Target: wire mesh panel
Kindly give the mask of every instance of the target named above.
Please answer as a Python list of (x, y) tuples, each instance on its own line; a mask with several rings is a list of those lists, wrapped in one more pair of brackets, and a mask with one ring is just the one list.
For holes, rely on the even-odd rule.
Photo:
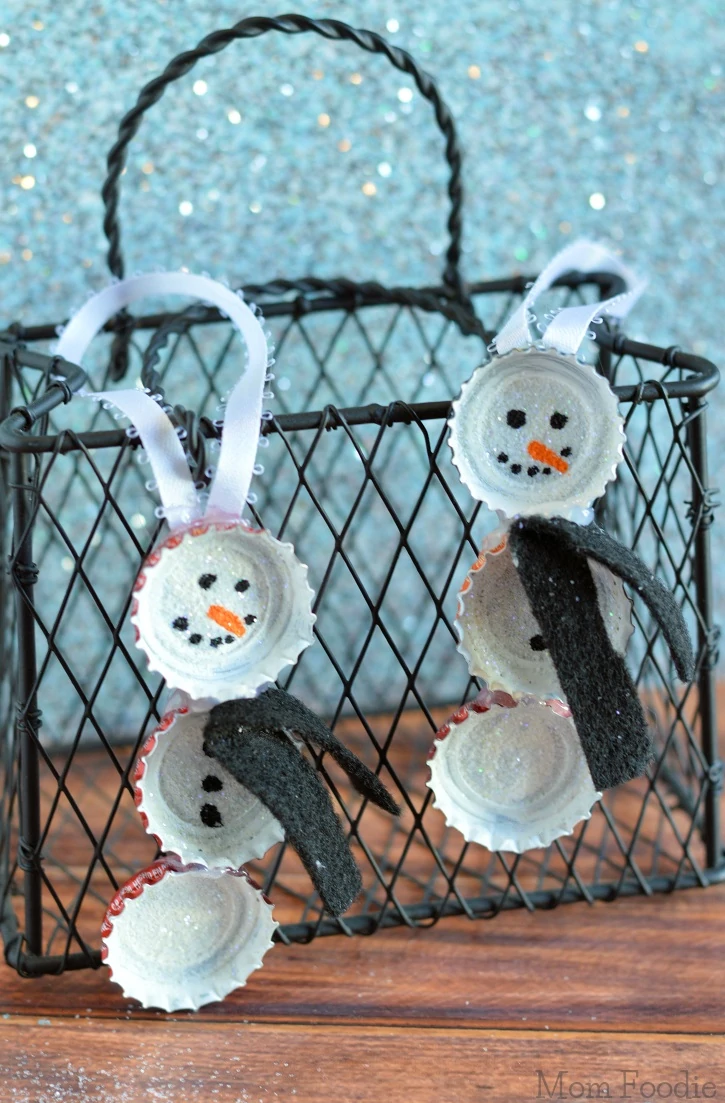
[[(457, 706), (477, 691), (455, 646), (456, 593), (494, 519), (463, 488), (450, 461), (446, 422), (451, 397), (482, 356), (485, 334), (511, 306), (524, 281), (513, 281), (506, 295), (481, 287), (476, 302), (486, 324), (459, 325), (445, 314), (396, 303), (300, 311), (299, 300), (265, 302), (277, 349), (278, 413), (266, 428), (265, 473), (257, 482), (257, 518), (274, 533), (294, 541), (316, 593), (317, 643), (281, 681), (321, 714), (392, 790), (404, 810), (396, 823), (362, 800), (331, 761), (314, 755), (339, 804), (365, 879), (365, 892), (344, 918), (326, 917), (296, 854), (282, 844), (251, 868), (276, 901), (283, 939), (306, 941), (320, 933), (372, 931), (393, 924), (427, 925), (450, 913), (489, 918), (504, 909), (704, 884), (719, 875), (718, 774), (709, 678), (716, 645), (709, 618), (707, 540), (712, 504), (704, 463), (704, 392), (714, 374), (704, 361), (633, 344), (604, 332), (597, 362), (618, 387), (627, 422), (627, 459), (600, 510), (606, 524), (674, 589), (696, 640), (698, 671), (693, 685), (678, 685), (657, 629), (635, 598), (635, 631), (628, 656), (655, 731), (657, 759), (650, 776), (611, 792), (571, 837), (515, 858), (467, 845), (431, 805), (426, 759), (433, 733)], [(4, 425), (20, 424), (3, 469), (15, 527), (10, 560), (14, 602), (2, 591), (7, 648), (2, 685), (6, 737), (3, 835), (6, 949), (17, 965), (29, 972), (97, 964), (99, 918), (116, 887), (157, 853), (135, 810), (130, 779), (139, 747), (161, 710), (163, 688), (134, 644), (127, 618), (135, 573), (160, 531), (142, 452), (109, 410), (56, 391), (46, 417), (13, 414)], [(150, 373), (169, 398), (181, 393), (207, 420), (175, 414), (190, 430), (199, 468), (213, 462), (223, 411), (220, 402), (239, 370), (228, 324), (186, 313), (134, 329), (131, 371)], [(5, 406), (42, 406), (55, 366), (52, 359), (16, 345), (6, 356)], [(100, 342), (90, 376), (100, 386), (109, 367), (109, 350)], [(597, 292), (594, 287), (560, 288), (561, 301)], [(338, 405), (346, 394), (357, 399), (356, 407)], [(415, 401), (395, 401), (401, 386)]]

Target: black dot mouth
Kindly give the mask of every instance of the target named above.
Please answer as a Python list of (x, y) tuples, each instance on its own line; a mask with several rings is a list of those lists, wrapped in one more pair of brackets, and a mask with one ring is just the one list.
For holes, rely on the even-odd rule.
[(536, 634), (530, 638), (529, 643), (532, 651), (540, 652), (547, 649), (546, 642), (541, 634)]
[(515, 463), (511, 465), (510, 469), (513, 474), (518, 475), (522, 469), (522, 464)]
[[(215, 649), (225, 644), (230, 644), (235, 642), (237, 638), (234, 635), (228, 634), (223, 637), (220, 636), (209, 638), (208, 643), (210, 647)], [(199, 645), (205, 639), (201, 633), (195, 632), (188, 635), (188, 642), (192, 645)], [(252, 619), (256, 620), (256, 616)], [(252, 624), (252, 621), (247, 622)]]

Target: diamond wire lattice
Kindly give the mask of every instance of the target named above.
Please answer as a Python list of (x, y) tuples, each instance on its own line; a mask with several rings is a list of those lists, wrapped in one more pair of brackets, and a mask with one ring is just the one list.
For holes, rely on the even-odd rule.
[[(339, 428), (271, 432), (258, 485), (258, 516), (273, 532), (293, 541), (316, 589), (317, 643), (281, 681), (331, 721), (339, 733), (384, 779), (404, 807), (396, 824), (362, 802), (328, 759), (316, 759), (337, 797), (363, 871), (367, 890), (344, 920), (324, 919), (296, 856), (282, 845), (254, 867), (278, 905), (284, 936), (304, 940), (330, 930), (367, 931), (392, 923), (427, 924), (449, 912), (491, 916), (506, 907), (650, 890), (664, 877), (672, 887), (692, 875), (704, 883), (704, 856), (698, 828), (709, 775), (698, 741), (696, 688), (678, 686), (656, 629), (636, 602), (631, 659), (657, 731), (659, 761), (651, 777), (608, 794), (589, 822), (547, 849), (515, 857), (467, 846), (432, 806), (425, 760), (432, 734), (450, 711), (475, 691), (455, 646), (456, 592), (491, 520), (469, 497), (450, 462), (444, 420), (422, 421), (410, 412), (410, 424), (350, 425), (338, 414)], [(34, 547), (39, 569), (35, 600), (39, 703), (44, 715), (40, 736), (45, 953), (94, 955), (100, 914), (116, 885), (155, 856), (154, 843), (141, 832), (128, 781), (141, 740), (158, 713), (161, 689), (133, 645), (127, 620), (131, 586), (141, 560), (161, 530), (138, 451), (128, 439), (123, 447), (38, 457)], [(449, 320), (404, 306), (281, 315), (270, 322), (277, 348), (275, 413), (385, 402), (449, 399), (482, 356), (481, 341), (463, 337)], [(629, 408), (627, 461), (606, 504), (609, 526), (672, 585), (693, 628), (699, 615), (692, 596), (693, 539), (702, 515), (687, 515), (694, 473), (687, 445), (687, 410), (666, 399)], [(196, 325), (170, 342), (158, 371), (171, 400), (182, 395), (191, 409), (219, 418), (219, 400), (240, 371), (234, 338), (225, 325)], [(113, 412), (77, 400), (56, 411), (40, 431), (105, 427)], [(610, 369), (615, 382), (638, 382), (654, 375), (652, 364), (615, 356)], [(11, 404), (42, 392), (46, 380), (19, 372)], [(512, 306), (512, 295), (484, 296), (491, 331)], [(99, 340), (91, 367), (92, 382), (102, 385), (109, 352)], [(13, 767), (9, 761), (4, 822), (14, 822)], [(5, 707), (10, 721), (11, 701), (5, 677)]]

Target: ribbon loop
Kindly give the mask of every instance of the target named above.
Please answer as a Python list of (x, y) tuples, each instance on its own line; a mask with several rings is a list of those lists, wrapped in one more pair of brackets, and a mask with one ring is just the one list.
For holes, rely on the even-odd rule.
[(625, 316), (645, 289), (646, 281), (639, 278), (608, 249), (597, 243), (581, 239), (564, 248), (546, 265), (524, 298), (492, 343), (499, 355), (534, 344), (528, 318), (538, 297), (552, 286), (557, 279), (568, 271), (576, 270), (584, 273), (607, 272), (623, 278), (627, 290), (616, 296), (593, 304), (568, 307), (559, 310), (541, 335), (538, 343), (564, 353), (575, 354), (585, 338), (592, 320), (599, 314), (609, 314), (617, 319)]
[[(205, 512), (207, 517), (241, 517), (249, 492), (259, 438), (267, 361), (267, 345), (261, 323), (239, 294), (208, 277), (181, 272), (164, 272), (131, 277), (111, 285), (92, 297), (72, 318), (63, 331), (55, 354), (79, 364), (90, 343), (107, 321), (132, 303), (149, 296), (165, 294), (187, 296), (211, 303), (227, 316), (243, 338), (247, 352), (246, 369), (232, 391), (227, 402), (221, 449)], [(156, 401), (139, 388), (91, 393), (81, 390), (82, 396), (112, 403), (128, 416), (137, 430), (150, 461), (169, 526), (173, 529), (198, 519), (204, 510), (190, 473), (184, 449), (169, 418)]]

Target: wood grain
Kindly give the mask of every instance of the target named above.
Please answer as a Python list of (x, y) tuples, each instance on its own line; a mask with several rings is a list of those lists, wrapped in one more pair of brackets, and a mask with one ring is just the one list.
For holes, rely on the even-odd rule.
[(266, 1103), (275, 1099), (297, 1103), (349, 1103), (384, 1100), (388, 1103), (513, 1103), (544, 1098), (581, 1098), (590, 1083), (608, 1083), (610, 1097), (622, 1098), (624, 1069), (640, 1088), (627, 1088), (629, 1099), (646, 1099), (650, 1084), (672, 1088), (683, 1081), (686, 1068), (691, 1085), (713, 1084), (719, 1097), (725, 1090), (725, 1051), (721, 1038), (695, 1038), (682, 1035), (570, 1034), (563, 1032), (442, 1029), (430, 1028), (351, 1027), (248, 1024), (242, 1033), (235, 1023), (146, 1023), (142, 1033), (131, 1023), (88, 1020), (79, 1026), (63, 1020), (32, 1028), (28, 1020), (0, 1023), (2, 1099), (8, 1103), (45, 1103), (82, 1100), (86, 1103), (129, 1103), (140, 1099), (161, 1103)]

